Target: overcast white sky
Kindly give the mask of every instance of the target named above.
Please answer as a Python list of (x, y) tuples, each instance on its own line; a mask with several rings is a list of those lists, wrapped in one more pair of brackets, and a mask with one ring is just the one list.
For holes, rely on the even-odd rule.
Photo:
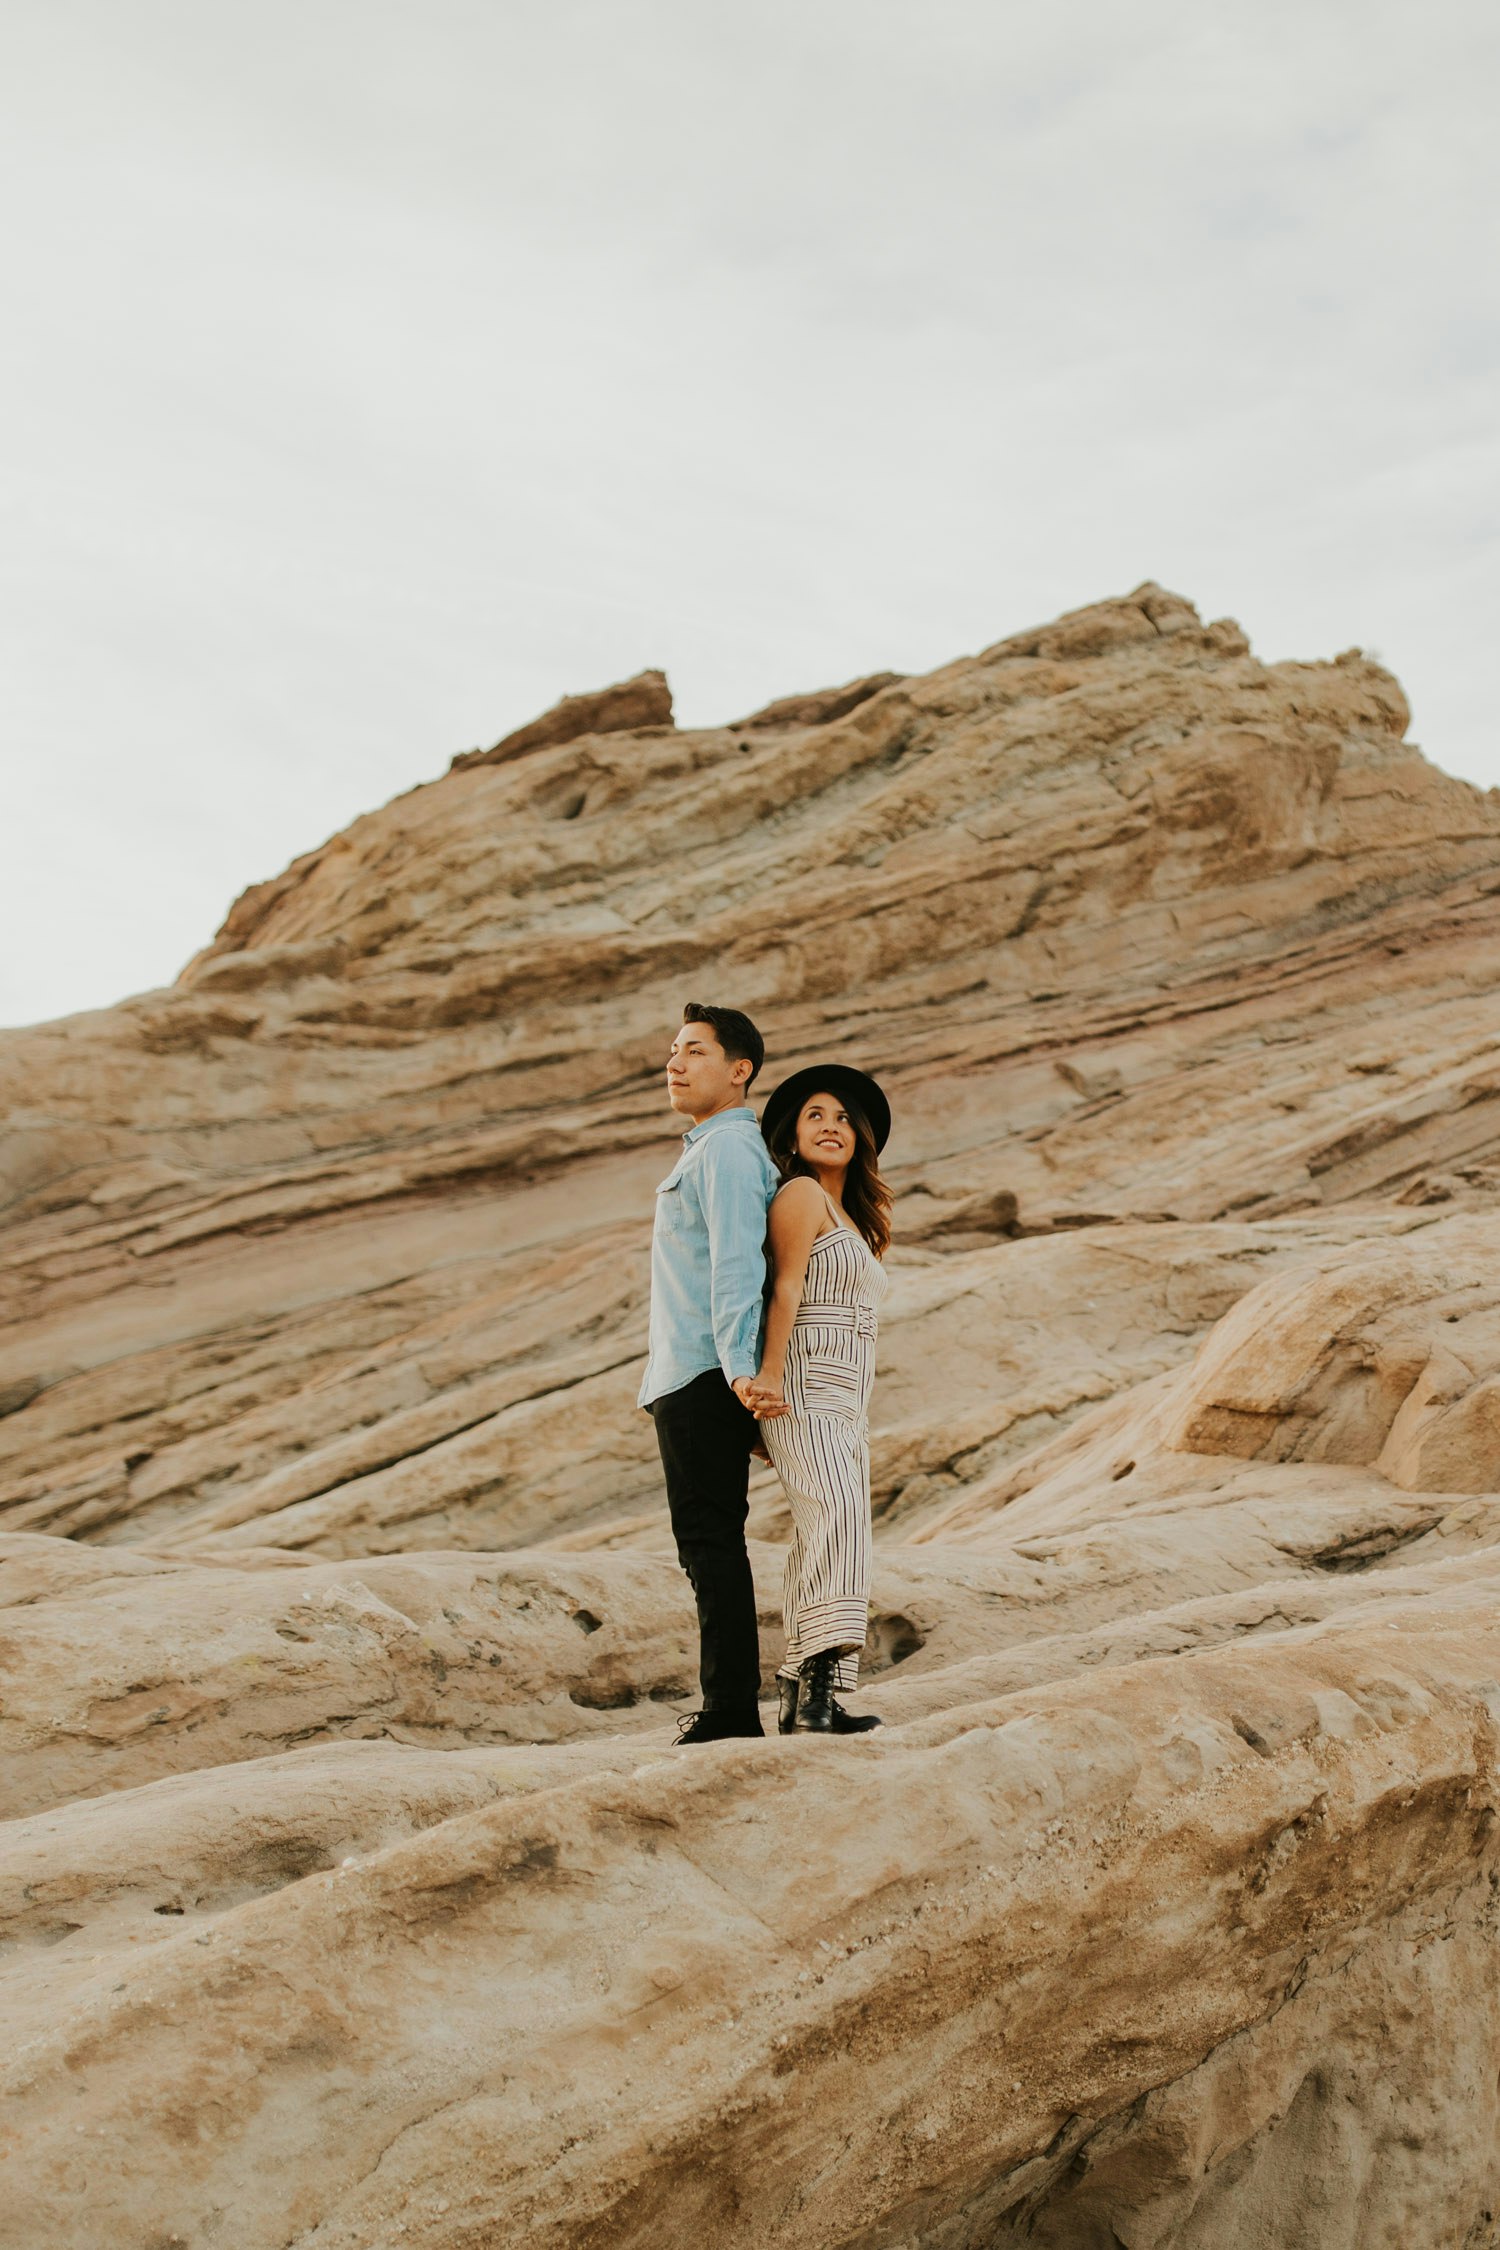
[(1484, 0), (827, 0), (0, 0), (0, 156), (10, 213), (0, 268), (0, 425), (6, 445), (0, 813), (0, 1022), (31, 1022), (169, 980), (242, 888), (376, 804), (570, 692), (664, 664), (684, 724), (730, 719), (769, 697), (885, 666), (917, 670), (1152, 575), (1244, 625), (1267, 657), (1372, 647), (1403, 676), (1427, 753), (1452, 771), (1500, 785), (1494, 691), (1500, 507), (1496, 210), (1500, 11)]

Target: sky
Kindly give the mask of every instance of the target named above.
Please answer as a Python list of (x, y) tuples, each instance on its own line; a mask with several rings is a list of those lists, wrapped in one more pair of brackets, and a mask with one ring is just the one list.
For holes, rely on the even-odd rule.
[(0, 1025), (41, 1021), (170, 981), (240, 892), (369, 809), (571, 693), (663, 665), (683, 724), (707, 724), (874, 669), (921, 670), (1150, 577), (1241, 623), (1267, 659), (1371, 648), (1403, 678), (1425, 752), (1452, 773), (1500, 786), (1492, 656), (1500, 572), (1500, 13), (1486, 0), (1048, 0), (181, 0), (0, 0), (0, 432)]

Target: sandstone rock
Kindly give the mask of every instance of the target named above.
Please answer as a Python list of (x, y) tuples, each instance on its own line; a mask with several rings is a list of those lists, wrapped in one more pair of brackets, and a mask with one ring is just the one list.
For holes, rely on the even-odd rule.
[[(562, 706), (256, 885), (170, 991), (0, 1039), (0, 1916), (7, 2023), (6, 2236), (24, 2250), (495, 2248), (888, 2250), (1030, 2243), (1058, 2250), (1484, 2250), (1496, 2237), (1500, 2007), (1494, 1930), (1500, 1559), (1500, 1077), (1500, 803), (1424, 763), (1397, 682), (1357, 650), (1324, 664), (1259, 664), (1240, 630), (1150, 583), (917, 678), (879, 674), (713, 729), (676, 729), (660, 674)], [(876, 1068), (893, 1095), (897, 1233), (873, 1429), (878, 1553), (866, 1700), (887, 1722), (874, 1739), (669, 1748), (693, 1692), (691, 1597), (672, 1555), (649, 1422), (635, 1411), (651, 1193), (676, 1151), (659, 1069), (687, 994), (750, 1005), (771, 1035), (766, 1085), (833, 1046)], [(784, 1503), (759, 1471), (750, 1518), (766, 1674), (775, 1664)]]
[(489, 749), (459, 754), (450, 763), (450, 770), (464, 770), (479, 765), (505, 763), (530, 751), (568, 743), (586, 735), (606, 734), (673, 725), (672, 695), (664, 672), (646, 669), (625, 682), (598, 691), (564, 697), (544, 715), (516, 730)]
[(620, 1710), (685, 1698), (693, 1682), (692, 1611), (667, 1567), (652, 1560), (551, 1561), (539, 1574), (526, 1556), (427, 1556), (266, 1572), (203, 1568), (161, 1557), (154, 1576), (93, 1580), (75, 1600), (66, 1593), (9, 1607), (0, 1641), (4, 1752), (0, 1818), (305, 1741), (349, 1734), (424, 1744), (549, 1741), (620, 1725)]
[(1340, 1265), (1262, 1285), (1222, 1323), (1186, 1390), (1164, 1442), (1181, 1450), (1280, 1459), (1315, 1459), (1376, 1464), (1393, 1483), (1410, 1491), (1494, 1493), (1500, 1481), (1500, 1221), (1470, 1219)]
[[(570, 1556), (542, 1550), (372, 1558), (336, 1566), (258, 1549), (207, 1557), (95, 1548), (38, 1535), (0, 1534), (0, 1821), (204, 1766), (262, 1757), (301, 1742), (377, 1739), (426, 1747), (609, 1739), (642, 1727), (668, 1734), (660, 1707), (689, 1705), (697, 1663), (692, 1596), (677, 1566), (655, 1556)], [(876, 1679), (894, 1664), (920, 1670), (961, 1660), (988, 1645), (1008, 1589), (1005, 1571), (972, 1554), (891, 1550), (874, 1587), (867, 1674)], [(755, 1546), (766, 1694), (783, 1650), (779, 1602), (784, 1548)]]
[(839, 688), (779, 698), (747, 717), (732, 723), (736, 731), (819, 726), (844, 717), (887, 687), (899, 684), (907, 675), (886, 671), (864, 676)]
[[(1078, 2242), (1101, 2223), (1172, 2241), (1245, 2243), (1303, 2187), (1335, 2226), (1323, 2184), (1335, 2175), (1368, 2229), (1311, 2240), (1459, 2240), (1495, 2186), (1496, 2022), (1467, 2004), (1493, 1953), (1493, 1595), (1482, 1590), (1199, 1657), (1167, 1686), (1147, 1664), (905, 1727), (886, 1744), (744, 1744), (496, 1801), (236, 1905), (181, 1916), (180, 1934), (29, 1968), (6, 2093), (29, 2152), (12, 2190), (11, 2222), (29, 2244), (201, 2237), (208, 2214), (230, 2210), (244, 2250), (304, 2236), (327, 2244), (731, 2240), (771, 2245), (911, 2239)], [(1412, 2036), (1377, 2035), (1393, 2006)], [(86, 2056), (66, 2026), (88, 2021)]]

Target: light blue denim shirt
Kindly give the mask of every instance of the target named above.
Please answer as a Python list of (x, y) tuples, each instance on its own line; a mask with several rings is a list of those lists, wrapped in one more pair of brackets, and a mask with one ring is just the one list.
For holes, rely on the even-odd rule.
[(739, 1107), (714, 1114), (685, 1133), (683, 1155), (657, 1192), (652, 1251), (649, 1356), (637, 1403), (644, 1407), (718, 1365), (730, 1382), (757, 1372), (764, 1314), (768, 1205), (780, 1183), (751, 1108)]

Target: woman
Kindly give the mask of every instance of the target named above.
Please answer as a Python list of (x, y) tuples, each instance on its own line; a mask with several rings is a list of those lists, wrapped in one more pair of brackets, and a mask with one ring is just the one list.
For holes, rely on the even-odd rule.
[(834, 1692), (853, 1690), (866, 1633), (871, 1566), (870, 1484), (867, 1412), (874, 1374), (877, 1309), (889, 1285), (879, 1262), (888, 1244), (890, 1197), (877, 1165), (890, 1128), (890, 1107), (876, 1082), (861, 1071), (837, 1064), (819, 1064), (793, 1074), (768, 1101), (761, 1128), (784, 1182), (770, 1206), (771, 1291), (757, 1390), (784, 1410), (760, 1421), (762, 1440), (786, 1491), (794, 1527), (785, 1580), (786, 1657), (779, 1671), (780, 1731), (864, 1732), (881, 1722), (844, 1711)]

